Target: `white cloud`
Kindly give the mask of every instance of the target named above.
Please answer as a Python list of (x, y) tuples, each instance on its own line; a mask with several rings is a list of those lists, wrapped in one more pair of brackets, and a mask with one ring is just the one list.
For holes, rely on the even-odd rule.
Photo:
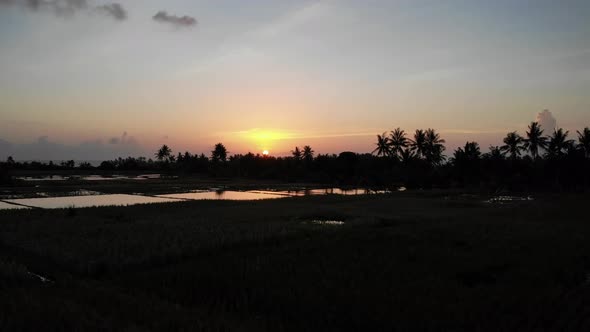
[(538, 113), (536, 117), (536, 121), (540, 124), (541, 128), (545, 131), (545, 134), (550, 134), (557, 127), (557, 123), (555, 118), (552, 113), (548, 110), (544, 110), (543, 112)]

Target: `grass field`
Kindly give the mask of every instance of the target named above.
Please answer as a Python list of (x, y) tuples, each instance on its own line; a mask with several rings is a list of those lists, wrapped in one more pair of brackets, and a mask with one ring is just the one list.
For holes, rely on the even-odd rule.
[[(590, 330), (590, 225), (588, 214), (589, 195), (542, 195), (531, 201), (486, 204), (485, 197), (437, 192), (408, 192), (389, 195), (296, 197), (278, 200), (245, 202), (200, 201), (126, 207), (56, 210), (0, 211), (0, 331), (143, 331), (147, 330), (190, 331), (392, 331), (422, 330), (435, 331), (497, 331)], [(343, 225), (317, 225), (314, 220), (343, 220)], [(48, 278), (45, 283), (32, 273)]]

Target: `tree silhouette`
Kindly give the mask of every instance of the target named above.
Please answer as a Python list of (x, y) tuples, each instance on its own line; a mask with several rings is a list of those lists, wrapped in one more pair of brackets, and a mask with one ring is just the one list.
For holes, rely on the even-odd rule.
[(543, 136), (543, 131), (540, 126), (538, 122), (533, 122), (528, 126), (528, 130), (526, 133), (526, 139), (524, 140), (526, 149), (530, 152), (534, 160), (538, 159), (539, 155), (539, 149), (547, 149), (547, 138)]
[(409, 146), (409, 141), (404, 130), (403, 130), (398, 127), (390, 133), (389, 140), (389, 146), (390, 148), (389, 153), (393, 156), (401, 156), (405, 148)]
[(407, 165), (413, 161), (416, 156), (414, 152), (409, 148), (405, 148), (400, 154), (400, 158), (401, 162), (405, 165)]
[(479, 145), (477, 142), (467, 142), (464, 148), (465, 156), (468, 160), (475, 160), (480, 159), (481, 155), (481, 153)]
[(561, 128), (554, 130), (553, 134), (550, 136), (547, 151), (547, 156), (551, 158), (560, 157), (564, 156), (571, 147), (573, 147), (574, 141), (567, 139), (569, 131), (565, 131)]
[(160, 161), (169, 161), (172, 154), (172, 150), (166, 145), (164, 145), (155, 153), (155, 157)]
[(584, 151), (586, 158), (590, 158), (590, 128), (586, 127), (585, 127), (582, 132), (578, 131), (577, 130), (578, 138), (578, 148)]
[(425, 156), (426, 148), (426, 135), (425, 131), (421, 129), (417, 129), (414, 134), (414, 138), (409, 142), (410, 149), (415, 152), (417, 157), (423, 157)]
[(426, 136), (425, 145), (425, 149), (424, 153), (427, 161), (433, 165), (439, 165), (445, 158), (443, 154), (445, 148), (444, 144), (445, 140), (440, 138), (440, 135), (433, 129), (430, 128), (425, 131), (425, 138)]
[(456, 163), (467, 162), (478, 160), (481, 158), (481, 153), (480, 148), (478, 143), (474, 142), (466, 142), (464, 148), (459, 147), (455, 150), (453, 159)]
[(313, 159), (314, 154), (314, 150), (308, 145), (307, 145), (303, 147), (303, 150), (302, 155), (304, 160), (308, 163), (310, 163)]
[(381, 134), (383, 135), (377, 135), (377, 144), (376, 142), (377, 147), (371, 152), (378, 156), (382, 156), (381, 157), (390, 155), (391, 148), (390, 147), (389, 139), (386, 134), (386, 133)]
[(522, 151), (526, 149), (524, 145), (524, 139), (515, 131), (507, 134), (507, 136), (503, 139), (504, 145), (499, 148), (503, 151), (501, 152), (510, 154), (510, 159), (515, 160), (520, 156)]
[(489, 148), (489, 152), (485, 153), (483, 156), (484, 159), (494, 160), (495, 161), (499, 161), (504, 160), (504, 154), (501, 147), (497, 146), (490, 146)]
[(221, 143), (217, 143), (214, 148), (215, 149), (211, 152), (212, 154), (211, 159), (215, 162), (220, 162), (218, 161), (225, 162), (227, 159), (227, 155), (228, 153), (226, 147)]
[(292, 154), (294, 159), (297, 161), (301, 160), (302, 158), (302, 153), (299, 147), (295, 147), (295, 149), (291, 151)]

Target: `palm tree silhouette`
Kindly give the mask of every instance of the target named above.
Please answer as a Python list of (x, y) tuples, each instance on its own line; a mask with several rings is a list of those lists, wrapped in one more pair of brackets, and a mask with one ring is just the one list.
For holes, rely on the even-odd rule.
[(505, 153), (509, 153), (512, 160), (516, 160), (520, 156), (522, 151), (526, 149), (523, 145), (524, 141), (522, 137), (515, 131), (507, 134), (507, 136), (503, 139), (504, 145), (500, 149)]
[(445, 158), (443, 154), (445, 148), (444, 144), (446, 141), (440, 138), (440, 136), (434, 129), (428, 128), (425, 133), (426, 140), (425, 141), (425, 154), (426, 158), (431, 164), (436, 165), (440, 164)]
[(169, 161), (172, 154), (172, 150), (166, 145), (164, 145), (155, 153), (155, 157), (160, 161)]
[(570, 131), (564, 131), (561, 127), (553, 132), (549, 139), (547, 155), (549, 157), (560, 157), (566, 154), (569, 149), (573, 146), (574, 142), (573, 140), (568, 140), (567, 138)]
[(586, 158), (590, 158), (590, 128), (586, 127), (585, 127), (582, 132), (578, 131), (577, 132), (579, 145), (578, 143), (578, 148), (584, 151)]
[(308, 145), (307, 145), (303, 147), (303, 150), (302, 155), (304, 160), (309, 163), (310, 162), (313, 160), (314, 152), (314, 150)]
[(298, 161), (301, 160), (302, 156), (302, 153), (299, 147), (295, 147), (295, 149), (291, 151), (292, 154), (294, 159)]
[(470, 161), (479, 160), (481, 156), (481, 151), (478, 143), (474, 142), (466, 142), (464, 148), (459, 147), (455, 150), (454, 154), (454, 158), (455, 162), (463, 162)]
[(414, 136), (413, 140), (410, 140), (409, 145), (412, 151), (414, 151), (418, 157), (422, 157), (425, 156), (426, 148), (426, 135), (425, 131), (421, 129), (417, 129), (414, 134)]
[(481, 153), (479, 145), (477, 142), (467, 142), (464, 148), (465, 156), (470, 160), (476, 160), (480, 158), (481, 157)]
[(404, 130), (403, 130), (398, 127), (390, 133), (389, 140), (390, 154), (394, 156), (401, 156), (405, 148), (409, 146), (409, 141)]
[(496, 161), (500, 160), (504, 160), (504, 155), (501, 147), (497, 146), (494, 146), (490, 145), (489, 150), (489, 152), (483, 155), (483, 157), (492, 160), (496, 160)]
[(400, 158), (401, 160), (404, 165), (408, 165), (415, 157), (416, 156), (414, 152), (410, 149), (409, 148), (405, 148), (400, 154)]
[(377, 144), (376, 142), (377, 147), (372, 151), (372, 153), (376, 153), (377, 156), (389, 156), (390, 154), (391, 147), (390, 146), (389, 139), (386, 134), (386, 133), (381, 134), (383, 135), (377, 135)]
[(539, 155), (539, 149), (547, 149), (547, 138), (543, 136), (543, 131), (540, 126), (538, 122), (533, 122), (528, 126), (528, 130), (526, 133), (526, 139), (524, 140), (526, 149), (530, 152), (533, 159), (538, 159)]
[(212, 152), (212, 160), (215, 162), (221, 161), (224, 162), (227, 160), (227, 155), (228, 153), (226, 147), (221, 143), (217, 143), (214, 148)]

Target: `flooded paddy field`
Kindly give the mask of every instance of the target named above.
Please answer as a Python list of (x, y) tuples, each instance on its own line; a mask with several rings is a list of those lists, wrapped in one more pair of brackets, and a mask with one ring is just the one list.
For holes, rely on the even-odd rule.
[(316, 184), (289, 184), (274, 182), (212, 180), (208, 178), (182, 177), (170, 176), (160, 174), (112, 175), (42, 175), (22, 177), (15, 177), (13, 185), (0, 188), (0, 209), (12, 209), (16, 206), (38, 208), (74, 208), (117, 205), (122, 206), (141, 204), (175, 202), (185, 200), (254, 200), (323, 195), (362, 195), (390, 193), (390, 190), (346, 187), (342, 188), (326, 187)]

